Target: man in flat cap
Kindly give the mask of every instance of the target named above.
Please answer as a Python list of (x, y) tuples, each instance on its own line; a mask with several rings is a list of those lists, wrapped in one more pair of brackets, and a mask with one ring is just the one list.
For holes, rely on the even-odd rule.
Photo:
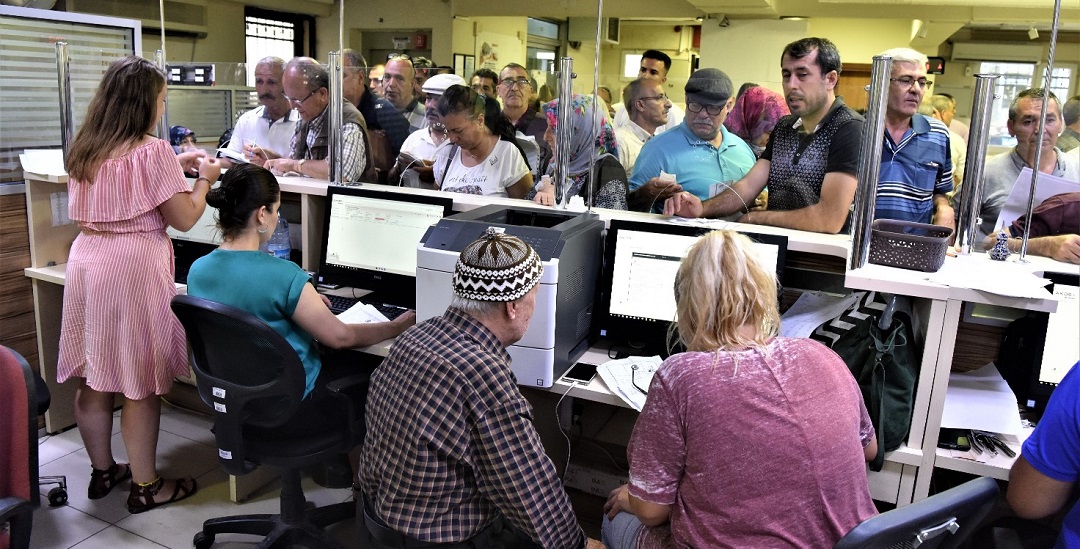
[(665, 199), (684, 190), (704, 201), (718, 194), (745, 175), (755, 163), (756, 157), (749, 145), (723, 127), (723, 123), (734, 103), (731, 79), (719, 69), (707, 68), (693, 72), (685, 85), (686, 115), (682, 125), (653, 137), (642, 148), (636, 161), (629, 186), (631, 192), (627, 199), (631, 209), (646, 211), (661, 211)]
[(362, 524), (370, 547), (527, 548), (536, 547), (585, 548), (586, 537), (578, 524), (568, 498), (532, 424), (532, 409), (516, 386), (506, 348), (523, 337), (532, 315), (543, 267), (537, 253), (521, 240), (492, 228), (460, 253), (453, 278), (454, 298), (444, 315), (420, 323), (399, 336), (371, 381), (367, 402), (366, 433), (360, 465)]
[[(780, 119), (773, 130), (764, 152), (751, 171), (727, 191), (705, 200), (688, 193), (675, 194), (664, 206), (664, 214), (686, 217), (722, 217), (736, 215), (739, 222), (777, 226), (824, 233), (847, 232), (850, 206), (856, 190), (863, 118), (834, 94), (841, 68), (840, 54), (832, 42), (823, 38), (807, 37), (788, 44), (783, 51), (781, 61), (785, 99), (791, 114)], [(750, 211), (756, 196), (767, 186), (769, 191), (767, 210)]]

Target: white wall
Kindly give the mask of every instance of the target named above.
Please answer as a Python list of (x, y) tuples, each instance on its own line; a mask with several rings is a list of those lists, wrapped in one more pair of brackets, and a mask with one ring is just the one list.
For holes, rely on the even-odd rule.
[(730, 20), (730, 27), (719, 27), (714, 20), (708, 20), (703, 24), (700, 51), (701, 58), (700, 67), (720, 68), (730, 77), (736, 90), (743, 82), (753, 82), (782, 93), (780, 66), (780, 57), (784, 47), (789, 43), (800, 38), (813, 35), (807, 32), (807, 21), (753, 20)]
[[(843, 18), (813, 18), (808, 21), (807, 35), (828, 38), (838, 47), (843, 63), (872, 63), (874, 56), (888, 49), (898, 47), (911, 47), (913, 21), (909, 19), (865, 19)], [(924, 55), (935, 56), (937, 51), (923, 51)]]

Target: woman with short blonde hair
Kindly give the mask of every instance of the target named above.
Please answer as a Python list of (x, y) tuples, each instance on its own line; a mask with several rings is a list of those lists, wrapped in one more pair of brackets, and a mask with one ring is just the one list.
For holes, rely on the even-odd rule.
[(679, 547), (830, 547), (853, 527), (876, 513), (868, 488), (865, 461), (876, 454), (875, 434), (857, 385), (843, 361), (828, 348), (812, 340), (780, 337), (775, 276), (759, 262), (750, 239), (733, 231), (714, 231), (698, 239), (680, 266), (675, 282), (679, 336), (688, 351), (670, 356), (656, 372), (627, 450), (630, 482), (612, 492), (604, 509), (603, 540), (608, 549)]

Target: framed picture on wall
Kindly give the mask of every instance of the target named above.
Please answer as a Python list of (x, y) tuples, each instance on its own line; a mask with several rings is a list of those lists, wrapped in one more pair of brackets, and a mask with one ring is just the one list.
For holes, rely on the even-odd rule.
[(463, 78), (468, 80), (475, 71), (475, 55), (458, 54), (454, 54), (454, 73)]

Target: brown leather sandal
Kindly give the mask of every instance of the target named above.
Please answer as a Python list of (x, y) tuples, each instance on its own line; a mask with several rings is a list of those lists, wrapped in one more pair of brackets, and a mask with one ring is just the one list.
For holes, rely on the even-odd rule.
[(92, 468), (92, 472), (87, 494), (89, 499), (94, 500), (104, 498), (115, 486), (131, 477), (131, 472), (129, 464), (119, 464), (114, 462), (108, 469), (100, 470)]
[(165, 482), (163, 478), (159, 476), (155, 481), (144, 485), (132, 483), (131, 490), (127, 503), (128, 511), (133, 514), (145, 512), (162, 505), (182, 500), (194, 494), (197, 488), (195, 479), (175, 479), (172, 494), (168, 500), (157, 502), (154, 498), (162, 489)]

